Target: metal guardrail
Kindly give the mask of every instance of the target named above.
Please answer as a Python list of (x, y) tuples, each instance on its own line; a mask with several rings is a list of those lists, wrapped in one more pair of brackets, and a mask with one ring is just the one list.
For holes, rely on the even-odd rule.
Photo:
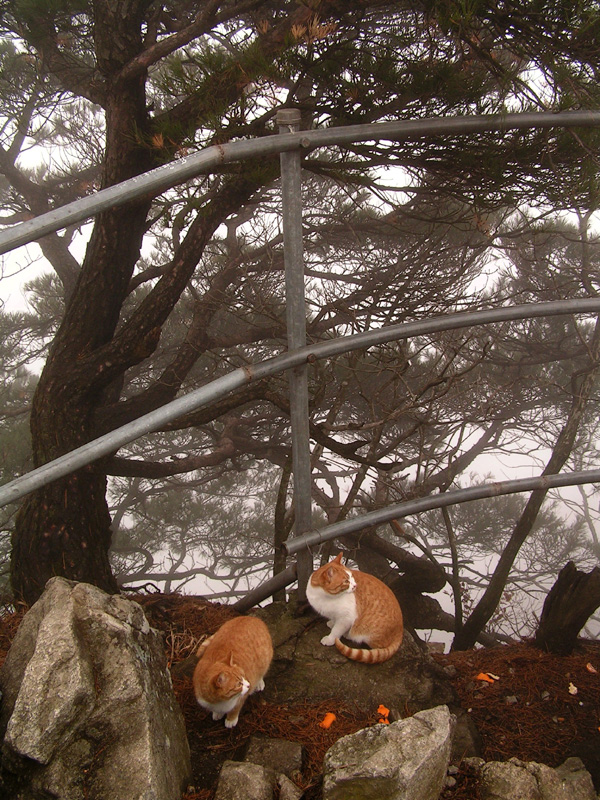
[[(417, 335), (502, 321), (550, 315), (600, 312), (600, 299), (570, 300), (450, 315), (423, 322), (385, 328), (306, 347), (301, 332), (304, 311), (301, 222), (301, 210), (297, 204), (301, 154), (323, 147), (342, 146), (355, 142), (380, 140), (403, 141), (441, 135), (457, 136), (476, 133), (560, 127), (600, 127), (600, 111), (551, 112), (443, 118), (381, 123), (305, 131), (297, 131), (298, 111), (284, 108), (278, 115), (280, 134), (213, 146), (22, 223), (0, 233), (0, 255), (108, 209), (125, 204), (144, 194), (156, 195), (225, 163), (280, 154), (284, 207), (284, 246), (287, 300), (296, 309), (288, 318), (288, 325), (293, 329), (287, 354), (233, 372), (0, 487), (0, 506), (13, 502), (40, 487), (86, 465), (174, 419), (204, 405), (249, 382), (286, 370), (292, 372), (292, 411), (295, 494), (300, 526), (295, 528), (295, 538), (284, 547), (291, 555), (314, 544), (369, 526), (420, 511), (498, 494), (600, 481), (600, 470), (490, 484), (422, 498), (338, 523), (316, 532), (310, 530), (310, 463), (307, 396), (302, 390), (308, 361)], [(298, 569), (299, 585), (307, 564), (302, 569)]]
[(398, 340), (444, 331), (508, 321), (556, 315), (600, 313), (600, 297), (513, 306), (474, 312), (465, 312), (437, 317), (425, 321), (408, 323), (386, 327), (303, 347), (256, 364), (239, 368), (197, 389), (46, 464), (0, 487), (0, 507), (17, 500), (52, 481), (64, 476), (115, 451), (145, 434), (157, 431), (164, 425), (179, 417), (198, 409), (245, 385), (313, 361)]
[[(294, 352), (306, 346), (306, 309), (303, 252), (301, 171), (301, 153), (297, 147), (294, 151), (280, 153), (285, 275), (286, 315), (286, 327), (289, 352)], [(310, 452), (308, 364), (304, 361), (288, 371), (291, 433), (292, 437), (292, 465), (294, 512), (294, 530), (296, 534), (310, 530), (312, 526), (311, 456)], [(281, 109), (276, 116), (280, 131), (287, 129), (287, 135), (296, 133), (300, 127), (301, 115), (299, 109)], [(305, 550), (297, 556), (297, 576), (300, 583), (307, 583), (314, 563), (309, 552)], [(301, 601), (305, 599), (302, 591)]]
[(283, 544), (283, 548), (288, 555), (299, 552), (306, 548), (373, 526), (380, 525), (390, 521), (426, 511), (490, 497), (536, 490), (563, 487), (588, 483), (600, 483), (600, 469), (550, 475), (546, 475), (506, 481), (485, 483), (463, 489), (439, 493), (389, 506), (301, 535)]
[(517, 114), (443, 117), (434, 119), (379, 123), (285, 133), (213, 146), (110, 187), (24, 222), (0, 233), (0, 255), (54, 231), (90, 218), (104, 210), (122, 205), (144, 194), (156, 195), (218, 166), (261, 156), (275, 155), (299, 149), (308, 152), (318, 148), (349, 144), (353, 142), (377, 140), (402, 141), (442, 135), (461, 135), (486, 132), (561, 127), (600, 127), (600, 111), (574, 111), (570, 112), (536, 112)]

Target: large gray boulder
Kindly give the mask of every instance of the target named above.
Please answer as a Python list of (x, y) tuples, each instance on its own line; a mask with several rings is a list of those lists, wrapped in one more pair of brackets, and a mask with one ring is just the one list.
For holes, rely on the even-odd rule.
[(327, 752), (324, 760), (323, 783), (323, 800), (371, 800), (437, 800), (444, 785), (449, 761), (454, 720), (445, 705), (420, 712), (405, 720), (388, 725), (381, 724), (341, 738)]
[(512, 757), (508, 762), (480, 762), (474, 759), (469, 761), (478, 768), (480, 781), (479, 793), (482, 800), (558, 800), (597, 800), (591, 776), (579, 758), (569, 758), (560, 767), (553, 769), (545, 765), (534, 762), (524, 762)]
[(39, 800), (54, 797), (72, 800), (179, 800), (191, 776), (190, 757), (183, 718), (173, 692), (160, 633), (149, 626), (141, 606), (120, 596), (108, 594), (93, 586), (56, 578), (50, 579), (42, 596), (25, 615), (0, 673), (0, 686), (3, 696), (0, 711), (0, 740), (2, 744), (2, 782), (0, 786), (14, 800)]

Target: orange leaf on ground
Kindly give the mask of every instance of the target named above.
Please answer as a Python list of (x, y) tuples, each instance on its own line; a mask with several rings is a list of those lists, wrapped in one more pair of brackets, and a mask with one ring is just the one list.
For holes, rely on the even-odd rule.
[(323, 720), (319, 724), (319, 726), (325, 729), (329, 729), (336, 718), (336, 715), (330, 712), (325, 714)]
[(482, 673), (477, 674), (475, 678), (477, 680), (484, 681), (490, 683), (494, 683), (495, 679), (491, 677), (487, 674), (482, 672)]

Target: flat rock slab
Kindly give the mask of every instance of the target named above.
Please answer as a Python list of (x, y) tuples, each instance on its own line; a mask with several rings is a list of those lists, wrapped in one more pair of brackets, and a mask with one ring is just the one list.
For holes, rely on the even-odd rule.
[(301, 773), (302, 768), (303, 748), (301, 744), (283, 739), (255, 735), (250, 738), (243, 761), (270, 768), (277, 773), (282, 773), (294, 781)]
[(325, 620), (312, 613), (295, 616), (292, 604), (275, 603), (253, 612), (267, 623), (272, 636), (275, 650), (274, 661), (265, 680), (264, 698), (272, 702), (300, 703), (308, 699), (316, 701), (335, 697), (354, 703), (363, 710), (375, 712), (381, 703), (393, 711), (392, 718), (399, 719), (406, 716), (406, 708), (412, 712), (436, 706), (457, 704), (458, 700), (451, 684), (438, 665), (418, 648), (408, 632), (398, 653), (386, 662), (379, 664), (365, 664), (348, 660), (334, 648), (321, 645), (320, 640), (328, 631)]

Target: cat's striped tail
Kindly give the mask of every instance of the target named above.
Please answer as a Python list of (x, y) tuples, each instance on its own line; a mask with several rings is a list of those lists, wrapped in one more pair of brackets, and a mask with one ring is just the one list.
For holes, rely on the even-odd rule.
[(352, 660), (372, 664), (385, 662), (393, 656), (398, 650), (402, 642), (401, 638), (387, 647), (370, 649), (364, 648), (354, 648), (346, 645), (338, 638), (336, 638), (335, 645), (339, 652), (343, 655)]

